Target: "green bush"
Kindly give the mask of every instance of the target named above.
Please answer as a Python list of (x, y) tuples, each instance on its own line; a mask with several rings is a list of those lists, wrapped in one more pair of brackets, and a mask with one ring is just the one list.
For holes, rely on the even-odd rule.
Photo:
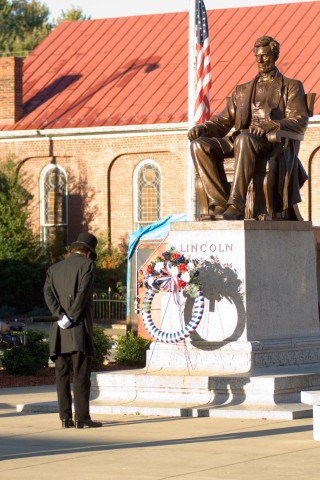
[(21, 375), (34, 376), (42, 366), (43, 367), (48, 366), (49, 352), (49, 347), (45, 333), (31, 330), (24, 333), (26, 341), (24, 345), (20, 345), (4, 351), (1, 360), (3, 368), (4, 366), (6, 374)]
[(116, 345), (116, 352), (115, 359), (116, 363), (124, 365), (133, 366), (145, 366), (146, 362), (146, 352), (151, 342), (151, 340), (144, 339), (144, 338), (129, 331), (127, 335), (119, 338)]
[(92, 363), (92, 369), (97, 370), (101, 369), (105, 360), (110, 353), (112, 342), (111, 337), (105, 334), (103, 328), (95, 326), (93, 330), (93, 335), (94, 355)]

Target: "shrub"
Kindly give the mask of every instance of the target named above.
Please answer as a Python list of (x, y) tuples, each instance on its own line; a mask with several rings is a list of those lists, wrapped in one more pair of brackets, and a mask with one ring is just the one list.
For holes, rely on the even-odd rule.
[(31, 330), (24, 333), (26, 340), (25, 344), (13, 347), (9, 350), (4, 351), (1, 360), (7, 374), (34, 376), (41, 367), (48, 366), (49, 352), (49, 347), (45, 333), (39, 331)]
[(101, 369), (105, 360), (110, 353), (112, 342), (111, 337), (105, 334), (103, 328), (95, 326), (93, 330), (93, 334), (94, 356), (92, 362), (92, 369), (97, 370)]
[(117, 342), (115, 359), (116, 363), (124, 365), (133, 366), (145, 366), (146, 362), (146, 352), (151, 342), (151, 340), (144, 339), (144, 338), (129, 331), (127, 335), (119, 338)]

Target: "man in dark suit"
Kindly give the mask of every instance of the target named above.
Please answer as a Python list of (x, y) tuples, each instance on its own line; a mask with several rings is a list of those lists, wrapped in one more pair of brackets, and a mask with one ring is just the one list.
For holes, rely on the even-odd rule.
[[(60, 418), (62, 422), (62, 428), (74, 427), (81, 428), (87, 427), (91, 428), (103, 426), (100, 422), (93, 422), (90, 417), (89, 408), (91, 364), (93, 353), (93, 285), (95, 270), (96, 250), (97, 240), (95, 236), (84, 231), (78, 237), (77, 241), (71, 244), (71, 254), (65, 259), (53, 265), (48, 269), (44, 289), (44, 295), (47, 305), (53, 316), (57, 317), (57, 321), (51, 322), (49, 337), (50, 357), (55, 363), (56, 379)], [(72, 401), (70, 383), (71, 372), (73, 372), (73, 383), (75, 423), (72, 418)]]
[[(240, 220), (244, 218), (247, 190), (254, 173), (256, 161), (271, 154), (275, 148), (274, 144), (269, 142), (266, 135), (270, 132), (278, 130), (285, 130), (301, 134), (305, 132), (308, 122), (308, 114), (302, 82), (284, 77), (275, 66), (280, 50), (280, 44), (271, 37), (265, 36), (256, 40), (254, 50), (259, 72), (254, 80), (236, 87), (225, 108), (221, 113), (212, 117), (209, 121), (191, 128), (188, 134), (191, 144), (191, 151), (196, 173), (196, 185), (201, 219), (222, 218), (226, 220)], [(301, 201), (300, 188), (308, 177), (296, 154), (294, 142), (290, 141), (290, 145), (279, 160), (277, 193), (278, 197), (277, 211), (281, 212)], [(234, 178), (231, 187), (227, 180), (223, 160), (229, 157), (235, 157)], [(233, 129), (232, 135), (225, 137)]]

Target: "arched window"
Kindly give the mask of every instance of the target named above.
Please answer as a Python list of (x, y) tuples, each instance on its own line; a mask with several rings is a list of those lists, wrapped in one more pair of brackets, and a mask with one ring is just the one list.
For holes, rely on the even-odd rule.
[(60, 255), (63, 251), (67, 243), (68, 212), (67, 209), (67, 176), (63, 168), (55, 164), (49, 164), (43, 170), (40, 179), (40, 220), (41, 238), (42, 242), (51, 246), (53, 255)]
[(149, 225), (157, 220), (161, 219), (161, 172), (157, 163), (152, 160), (145, 160), (136, 167), (134, 178), (135, 203), (134, 208), (134, 229), (136, 230), (142, 227)]

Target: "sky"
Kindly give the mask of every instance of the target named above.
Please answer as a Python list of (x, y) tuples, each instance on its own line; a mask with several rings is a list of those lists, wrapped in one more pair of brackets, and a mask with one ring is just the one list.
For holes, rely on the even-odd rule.
[[(80, 7), (85, 15), (90, 15), (92, 19), (103, 18), (109, 18), (125, 16), (138, 15), (157, 13), (185, 11), (189, 11), (189, 4), (190, 0), (73, 0), (69, 1), (63, 0), (41, 0), (41, 3), (46, 3), (51, 13), (51, 19), (59, 16), (62, 10), (67, 11), (73, 6)], [(242, 7), (258, 5), (278, 4), (283, 3), (295, 3), (299, 1), (309, 1), (307, 0), (223, 0), (219, 3), (218, 0), (205, 0), (205, 5), (207, 9)]]

